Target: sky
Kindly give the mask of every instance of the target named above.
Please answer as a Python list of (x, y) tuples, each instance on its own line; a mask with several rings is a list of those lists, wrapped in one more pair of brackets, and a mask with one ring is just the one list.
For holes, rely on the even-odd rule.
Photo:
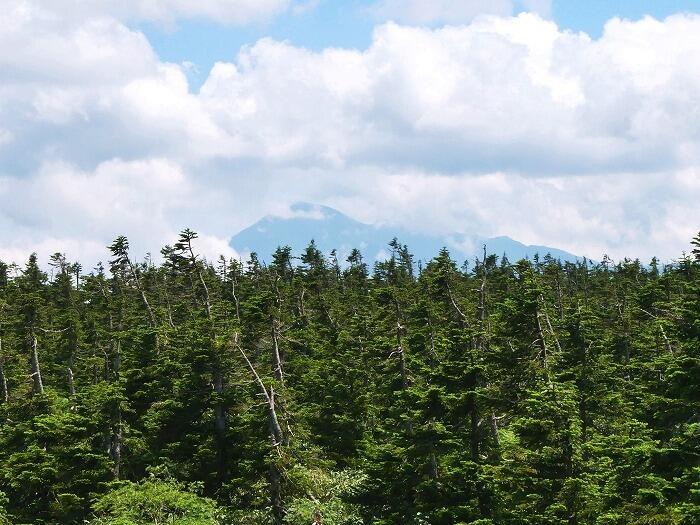
[(17, 0), (0, 0), (0, 245), (0, 259), (22, 263), (32, 251), (44, 259), (58, 250), (87, 267), (108, 257), (105, 246), (118, 235), (128, 235), (136, 256), (157, 252), (187, 226), (200, 232), (199, 249), (210, 257), (236, 255), (228, 245), (230, 237), (266, 214), (288, 216), (292, 202), (305, 201), (331, 206), (358, 220), (433, 234), (507, 235), (527, 244), (548, 245), (597, 259), (602, 256), (677, 259), (700, 227), (700, 0), (607, 1), (537, 0)]

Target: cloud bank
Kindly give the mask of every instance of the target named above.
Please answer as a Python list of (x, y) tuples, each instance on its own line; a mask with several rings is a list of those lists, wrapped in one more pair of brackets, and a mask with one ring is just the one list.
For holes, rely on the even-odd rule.
[[(188, 225), (207, 235), (207, 250), (224, 250), (227, 237), (266, 213), (298, 200), (329, 203), (364, 221), (398, 224), (436, 233), (508, 234), (526, 243), (547, 244), (590, 256), (677, 256), (700, 226), (700, 53), (700, 16), (678, 15), (662, 20), (610, 20), (600, 39), (559, 29), (556, 24), (532, 12), (509, 16), (517, 6), (505, 1), (502, 12), (474, 18), (481, 2), (463, 2), (454, 18), (455, 3), (431, 3), (436, 11), (419, 11), (431, 20), (404, 20), (411, 24), (455, 22), (464, 14), (470, 24), (429, 28), (390, 22), (377, 26), (370, 47), (361, 51), (330, 48), (317, 53), (267, 38), (243, 48), (234, 62), (217, 62), (197, 92), (188, 83), (185, 65), (162, 62), (144, 35), (125, 24), (129, 17), (165, 21), (167, 17), (219, 17), (231, 23), (243, 23), (290, 8), (289, 2), (179, 2), (52, 2), (11, 0), (0, 25), (0, 258), (22, 260), (29, 251), (68, 251), (69, 256), (98, 260), (101, 248), (117, 234), (128, 234), (142, 253), (172, 241), (178, 229)], [(81, 16), (59, 16), (63, 9)]]

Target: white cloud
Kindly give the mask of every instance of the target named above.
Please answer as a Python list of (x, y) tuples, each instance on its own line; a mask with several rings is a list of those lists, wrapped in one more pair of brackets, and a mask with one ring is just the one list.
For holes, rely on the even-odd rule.
[(560, 31), (555, 24), (528, 13), (514, 18), (485, 18), (466, 26), (432, 30), (387, 24), (377, 28), (372, 45), (364, 52), (330, 49), (316, 53), (267, 39), (243, 50), (236, 63), (216, 64), (198, 96), (212, 119), (241, 147), (232, 154), (259, 158), (263, 161), (334, 166), (350, 164), (402, 165), (452, 171), (509, 170), (540, 175), (575, 172), (644, 171), (683, 166), (698, 160), (698, 121), (687, 113), (700, 111), (700, 68), (692, 67), (700, 33), (700, 16), (674, 16), (663, 22), (647, 19), (637, 22), (611, 21), (601, 39), (593, 41), (587, 35)]
[[(507, 171), (543, 175), (680, 168), (698, 162), (700, 127), (700, 59), (692, 50), (700, 46), (700, 16), (674, 16), (662, 22), (647, 18), (637, 23), (612, 20), (599, 40), (559, 30), (556, 25), (530, 13), (513, 18), (484, 18), (466, 26), (434, 30), (386, 24), (377, 28), (372, 45), (364, 52), (336, 49), (313, 52), (266, 38), (242, 50), (235, 63), (216, 63), (199, 93), (191, 93), (183, 66), (160, 63), (143, 36), (114, 21), (91, 22), (65, 33), (49, 25), (24, 42), (10, 30), (0, 34), (1, 49), (20, 49), (20, 54), (0, 53), (1, 116), (5, 128), (20, 146), (24, 141), (68, 156), (102, 151), (109, 142), (112, 157), (171, 156), (181, 161), (212, 158), (247, 159), (265, 164), (306, 166), (387, 165), (456, 172)], [(62, 127), (62, 134), (47, 134), (46, 123)], [(82, 153), (72, 151), (79, 140)]]
[[(513, 17), (481, 17), (469, 25), (432, 29), (385, 24), (376, 29), (371, 46), (363, 51), (332, 49), (314, 52), (267, 38), (243, 49), (234, 63), (218, 62), (198, 93), (187, 84), (186, 66), (161, 62), (144, 36), (110, 16), (147, 16), (106, 10), (66, 21), (50, 10), (52, 4), (13, 1), (0, 26), (0, 230), (7, 233), (0, 257), (13, 258), (32, 249), (73, 251), (84, 259), (104, 258), (103, 246), (121, 232), (133, 237), (134, 249), (155, 251), (186, 225), (199, 230), (207, 250), (224, 250), (226, 238), (241, 227), (296, 200), (329, 203), (363, 220), (407, 225), (435, 232), (470, 231), (487, 235), (508, 234), (525, 242), (547, 244), (586, 254), (677, 255), (700, 223), (695, 204), (700, 196), (700, 55), (700, 16), (678, 15), (661, 22), (648, 18), (638, 22), (611, 20), (599, 40), (566, 31), (532, 13)], [(84, 3), (87, 14), (98, 3)]]
[(126, 78), (145, 73), (151, 69), (158, 60), (144, 35), (131, 30), (113, 18), (104, 18), (67, 20), (32, 3), (15, 0), (9, 0), (0, 23), (0, 68), (3, 87), (26, 84), (52, 84), (59, 83), (71, 86), (88, 81), (90, 86), (119, 84)]
[[(45, 163), (34, 176), (22, 179), (6, 177), (0, 179), (0, 230), (14, 232), (14, 238), (7, 240), (0, 248), (0, 258), (20, 262), (29, 253), (36, 251), (46, 260), (49, 255), (58, 251), (67, 253), (69, 257), (90, 263), (108, 258), (106, 244), (121, 233), (129, 236), (135, 256), (140, 257), (151, 251), (157, 257), (161, 246), (175, 241), (179, 230), (187, 226), (197, 229), (199, 224), (209, 225), (203, 215), (209, 204), (218, 202), (209, 189), (200, 187), (186, 176), (178, 165), (165, 159), (153, 159), (129, 162), (115, 159), (99, 164), (94, 171), (84, 171), (66, 163)], [(220, 254), (235, 256), (235, 252), (227, 246), (227, 237), (219, 238), (206, 232), (199, 239), (199, 248), (209, 259), (215, 259)]]

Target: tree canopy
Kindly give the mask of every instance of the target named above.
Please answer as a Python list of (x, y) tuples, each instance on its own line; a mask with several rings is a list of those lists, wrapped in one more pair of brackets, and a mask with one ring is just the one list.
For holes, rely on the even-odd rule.
[(564, 263), (546, 256), (516, 262), (492, 255), (459, 264), (443, 249), (430, 261), (415, 261), (408, 247), (393, 239), (387, 259), (371, 263), (356, 249), (344, 260), (324, 254), (313, 242), (299, 255), (282, 246), (268, 259), (207, 261), (197, 253), (197, 233), (186, 229), (172, 245), (162, 248), (162, 263), (135, 259), (124, 236), (113, 241), (107, 266), (87, 272), (59, 252), (44, 267), (34, 254), (22, 269), (0, 262), (0, 523), (127, 525), (143, 524), (404, 525), (551, 525), (700, 524), (700, 234), (679, 261), (665, 265), (634, 260)]

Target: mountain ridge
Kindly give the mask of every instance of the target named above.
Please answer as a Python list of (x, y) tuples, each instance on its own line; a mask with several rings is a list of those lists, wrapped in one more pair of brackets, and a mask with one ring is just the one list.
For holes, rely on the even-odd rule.
[(400, 227), (391, 228), (379, 225), (367, 224), (354, 219), (331, 207), (305, 202), (297, 202), (290, 206), (288, 213), (279, 215), (267, 215), (233, 236), (228, 244), (240, 254), (245, 256), (254, 252), (263, 260), (267, 260), (279, 246), (290, 246), (295, 254), (300, 253), (312, 239), (325, 254), (336, 249), (339, 260), (344, 261), (353, 248), (357, 248), (369, 263), (389, 257), (388, 244), (394, 237), (408, 246), (416, 261), (428, 262), (444, 247), (455, 257), (470, 260), (483, 257), (483, 245), (489, 255), (506, 256), (512, 261), (550, 254), (553, 258), (571, 262), (580, 261), (581, 257), (557, 248), (539, 245), (527, 245), (507, 236), (485, 237), (477, 235), (456, 234), (443, 236), (416, 233)]

